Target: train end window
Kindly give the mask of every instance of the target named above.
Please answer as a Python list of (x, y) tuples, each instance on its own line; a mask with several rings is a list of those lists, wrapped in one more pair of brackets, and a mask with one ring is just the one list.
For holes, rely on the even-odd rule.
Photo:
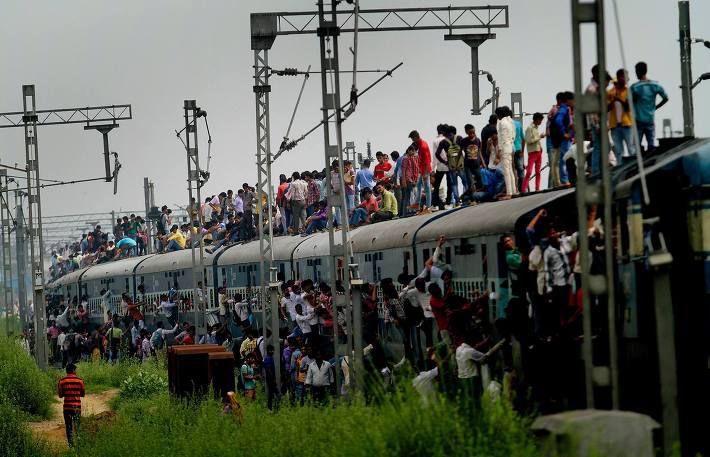
[(446, 248), (445, 246), (445, 254), (444, 252), (445, 258), (445, 263), (447, 264), (451, 264), (451, 249), (448, 245)]

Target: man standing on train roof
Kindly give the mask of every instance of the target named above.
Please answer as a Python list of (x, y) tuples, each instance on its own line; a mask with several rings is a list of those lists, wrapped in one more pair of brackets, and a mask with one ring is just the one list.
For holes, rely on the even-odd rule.
[(428, 213), (432, 204), (432, 192), (431, 188), (430, 175), (432, 171), (432, 160), (431, 151), (427, 142), (422, 139), (418, 131), (414, 130), (410, 132), (409, 137), (412, 141), (412, 144), (417, 151), (419, 162), (419, 170), (420, 176), (417, 185), (417, 198), (421, 197), (422, 187), (424, 188), (425, 196), (425, 204), (421, 211), (423, 213)]
[[(663, 87), (658, 82), (648, 79), (647, 74), (647, 64), (644, 62), (639, 62), (634, 66), (638, 81), (630, 86), (634, 108), (635, 121), (638, 132), (639, 147), (645, 135), (647, 143), (647, 147), (646, 151), (651, 152), (655, 147), (655, 111), (667, 103), (669, 98)], [(662, 100), (656, 105), (656, 100), (659, 95)]]
[(356, 178), (356, 187), (358, 192), (365, 188), (373, 188), (375, 184), (374, 175), (373, 171), (370, 169), (371, 163), (371, 159), (365, 159), (361, 168), (357, 171)]
[(137, 246), (137, 242), (133, 239), (128, 237), (124, 237), (115, 244), (117, 251), (114, 255), (114, 260), (131, 257), (136, 255)]
[(487, 150), (488, 139), (490, 138), (492, 134), (497, 132), (497, 123), (498, 119), (496, 115), (492, 114), (489, 118), (488, 124), (481, 129), (481, 150), (484, 168), (488, 164), (491, 153), (495, 153), (495, 151), (491, 151)]
[(74, 446), (74, 434), (79, 432), (81, 412), (81, 397), (85, 397), (85, 386), (83, 380), (76, 375), (76, 365), (69, 363), (66, 367), (66, 376), (59, 380), (58, 385), (58, 396), (64, 400), (63, 407), (63, 414), (68, 444), (70, 448)]

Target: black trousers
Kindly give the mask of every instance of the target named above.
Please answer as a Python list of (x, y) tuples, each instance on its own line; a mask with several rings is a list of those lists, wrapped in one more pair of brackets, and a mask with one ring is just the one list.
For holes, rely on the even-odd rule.
[(371, 216), (371, 221), (374, 223), (392, 219), (393, 218), (393, 214), (389, 212), (383, 211), (376, 211), (378, 212), (374, 212)]
[(78, 435), (80, 428), (80, 419), (81, 415), (80, 411), (64, 411), (63, 415), (64, 417), (66, 432), (67, 439), (69, 447), (73, 447), (74, 435), (74, 430)]

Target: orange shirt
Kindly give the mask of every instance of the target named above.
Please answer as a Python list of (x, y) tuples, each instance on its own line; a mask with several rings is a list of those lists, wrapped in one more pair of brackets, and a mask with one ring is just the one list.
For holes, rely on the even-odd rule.
[(83, 380), (74, 374), (69, 374), (58, 382), (58, 396), (64, 399), (64, 403), (63, 410), (69, 412), (81, 412), (81, 397), (85, 397), (85, 389)]

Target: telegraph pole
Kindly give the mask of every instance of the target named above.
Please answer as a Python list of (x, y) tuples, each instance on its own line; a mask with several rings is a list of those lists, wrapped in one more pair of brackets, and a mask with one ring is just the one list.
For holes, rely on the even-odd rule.
[[(199, 231), (200, 224), (199, 217), (199, 203), (201, 199), (201, 188), (203, 184), (199, 159), (198, 137), (197, 122), (198, 118), (206, 116), (206, 112), (198, 107), (195, 100), (184, 100), (184, 107), (185, 131), (186, 136), (185, 145), (187, 156), (189, 202), (187, 207), (191, 233), (196, 229), (199, 240), (199, 245), (195, 247), (194, 236), (190, 239), (192, 259), (192, 273), (193, 305), (196, 330), (196, 336), (205, 328), (206, 320), (206, 301), (204, 281), (204, 244), (202, 235)], [(199, 319), (201, 312), (203, 318), (201, 324)]]
[(23, 327), (28, 323), (29, 311), (27, 300), (26, 279), (27, 252), (26, 239), (26, 230), (24, 222), (24, 214), (22, 204), (22, 199), (23, 193), (19, 188), (15, 190), (15, 214), (16, 256), (18, 291), (18, 303), (21, 320)]
[(144, 177), (144, 191), (145, 211), (145, 215), (146, 231), (148, 235), (147, 239), (146, 254), (153, 254), (153, 222), (149, 215), (151, 210), (152, 204), (152, 200), (151, 196), (152, 192), (152, 183), (150, 183), (148, 177)]
[(691, 46), (692, 42), (690, 27), (690, 21), (689, 0), (682, 0), (678, 2), (679, 14), (679, 35), (680, 53), (681, 75), (681, 83), (683, 114), (683, 125), (684, 136), (689, 137), (694, 137), (694, 112), (692, 92), (692, 83), (693, 85), (692, 70)]
[(7, 169), (0, 169), (0, 179), (1, 197), (0, 208), (0, 218), (2, 226), (2, 235), (1, 239), (2, 243), (3, 281), (3, 300), (5, 308), (5, 322), (6, 326), (5, 331), (6, 336), (10, 336), (10, 316), (12, 313), (13, 302), (11, 244), (11, 234), (12, 230), (11, 217), (9, 205), (9, 186), (7, 173)]

